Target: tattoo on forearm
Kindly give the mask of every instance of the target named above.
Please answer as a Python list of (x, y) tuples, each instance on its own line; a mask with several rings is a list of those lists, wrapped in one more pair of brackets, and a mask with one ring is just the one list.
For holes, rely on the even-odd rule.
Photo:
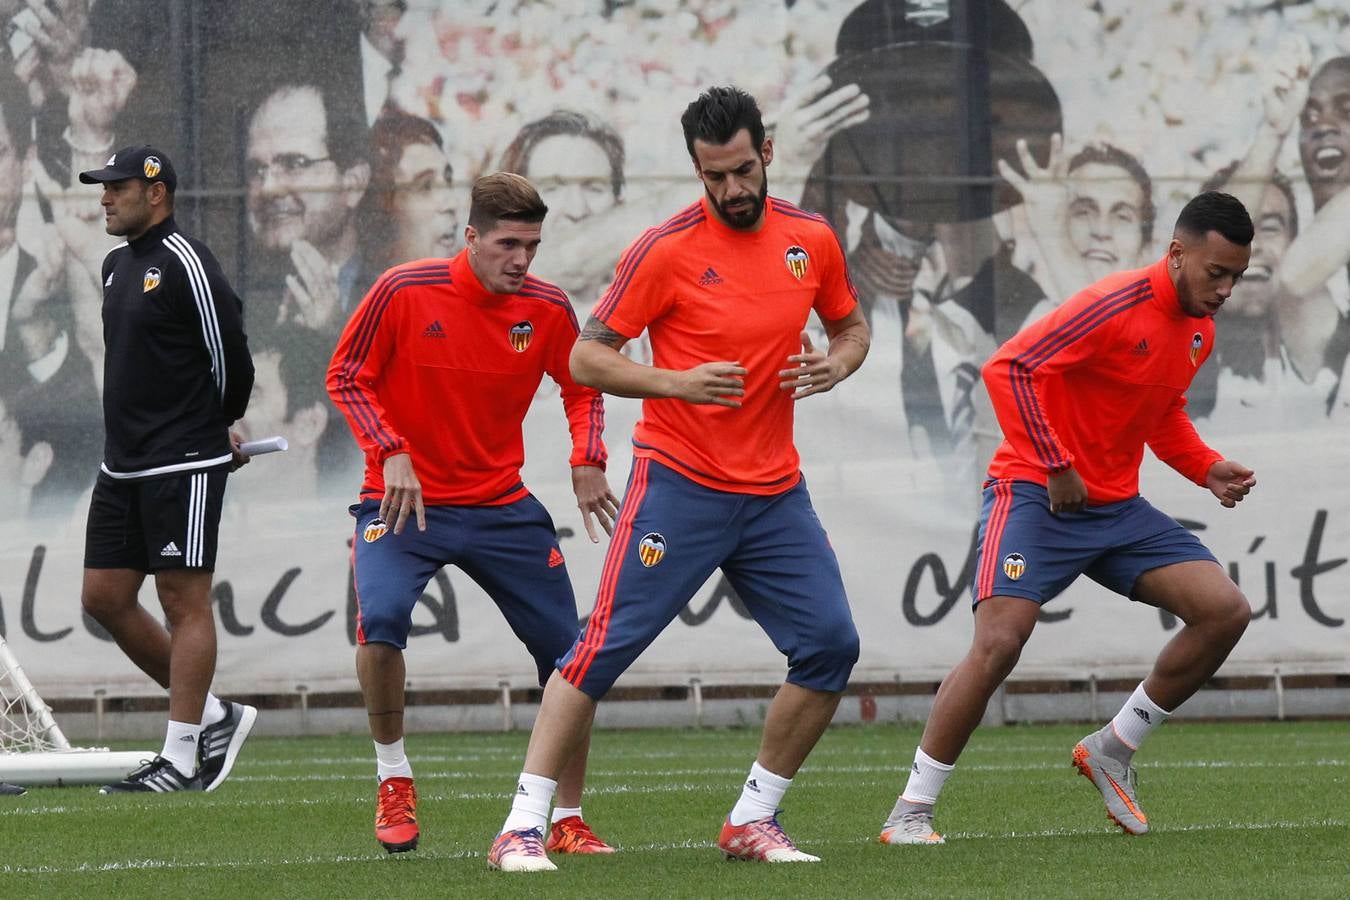
[(598, 341), (612, 347), (620, 346), (628, 340), (624, 336), (610, 328), (592, 315), (585, 325), (579, 336), (579, 340), (586, 341)]
[(862, 336), (853, 332), (845, 332), (835, 336), (834, 342), (852, 342), (860, 346), (866, 353), (870, 348), (870, 338)]

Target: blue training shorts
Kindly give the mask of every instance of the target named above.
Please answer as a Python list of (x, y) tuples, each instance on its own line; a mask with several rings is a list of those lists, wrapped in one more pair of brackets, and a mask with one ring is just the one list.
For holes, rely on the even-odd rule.
[(1195, 560), (1216, 561), (1214, 556), (1191, 532), (1139, 496), (1070, 513), (1051, 514), (1047, 488), (1032, 482), (1017, 480), (996, 480), (985, 483), (972, 594), (974, 603), (992, 596), (1022, 597), (1042, 604), (1062, 593), (1081, 573), (1117, 593), (1131, 598), (1136, 579), (1146, 571), (1176, 563)]
[(726, 492), (707, 488), (652, 460), (641, 458), (635, 460), (603, 569), (597, 601), (584, 632), (557, 665), (565, 680), (597, 700), (674, 618), (719, 566), (751, 614), (788, 661), (788, 682), (820, 691), (843, 691), (858, 656), (859, 644), (835, 554), (813, 509), (804, 480), (784, 493), (767, 496)]
[(379, 500), (366, 500), (350, 509), (357, 521), (353, 546), (353, 567), (358, 607), (358, 643), (379, 642), (405, 649), (414, 607), (434, 574), (445, 565), (456, 565), (489, 595), (535, 660), (541, 686), (548, 680), (557, 658), (571, 646), (579, 631), (575, 598), (550, 515), (536, 498), (531, 495), (501, 506), (428, 506), (425, 510), (427, 529), (419, 532), (413, 520), (397, 535), (378, 518)]

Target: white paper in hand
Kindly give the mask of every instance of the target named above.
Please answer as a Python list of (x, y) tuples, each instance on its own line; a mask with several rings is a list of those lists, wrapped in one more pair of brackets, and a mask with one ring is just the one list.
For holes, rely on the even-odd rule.
[(239, 451), (248, 456), (254, 456), (274, 452), (284, 451), (288, 449), (288, 442), (284, 437), (279, 435), (246, 442), (239, 445)]

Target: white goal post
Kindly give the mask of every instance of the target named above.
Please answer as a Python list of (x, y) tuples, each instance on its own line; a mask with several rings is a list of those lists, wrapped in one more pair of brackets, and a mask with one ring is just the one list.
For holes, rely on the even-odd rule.
[(143, 751), (112, 752), (106, 748), (72, 747), (52, 715), (51, 711), (27, 677), (4, 639), (0, 636), (0, 783), (27, 785), (99, 784), (116, 780), (154, 755)]

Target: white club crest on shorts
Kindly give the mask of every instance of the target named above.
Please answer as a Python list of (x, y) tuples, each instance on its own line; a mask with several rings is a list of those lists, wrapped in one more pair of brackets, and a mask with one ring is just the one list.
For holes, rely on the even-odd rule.
[(365, 527), (363, 531), (363, 540), (368, 543), (372, 543), (383, 537), (389, 528), (383, 519), (376, 517), (369, 522)]
[(1014, 581), (1019, 580), (1025, 572), (1027, 564), (1025, 558), (1019, 553), (1011, 553), (1004, 558), (1003, 563), (1003, 571), (1008, 578)]
[(639, 544), (639, 556), (644, 567), (653, 567), (660, 563), (666, 553), (666, 539), (659, 533), (651, 532), (642, 537)]
[(161, 282), (161, 273), (158, 268), (152, 267), (145, 271), (143, 278), (143, 292), (150, 292), (159, 286)]

